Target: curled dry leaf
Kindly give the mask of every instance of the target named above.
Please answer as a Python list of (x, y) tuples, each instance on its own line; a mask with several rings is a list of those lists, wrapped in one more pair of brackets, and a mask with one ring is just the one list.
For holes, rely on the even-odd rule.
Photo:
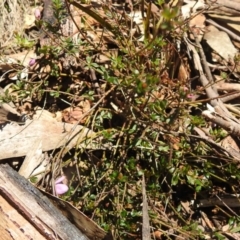
[[(205, 15), (201, 14), (199, 14), (193, 18), (189, 21), (189, 26), (194, 33), (198, 36), (198, 40), (201, 41), (204, 33), (205, 23), (206, 18)], [(189, 38), (194, 39), (194, 37), (191, 33)]]
[(41, 180), (44, 175), (45, 172), (50, 168), (49, 159), (46, 155), (42, 153), (42, 144), (41, 140), (40, 140), (33, 143), (31, 148), (29, 148), (29, 150), (19, 170), (19, 174), (24, 177), (28, 179), (29, 178), (32, 176), (35, 176), (37, 181)]
[(178, 75), (178, 79), (182, 82), (186, 82), (189, 77), (190, 73), (189, 75), (189, 67), (183, 63), (181, 63), (179, 67)]
[(160, 231), (158, 230), (154, 232), (153, 235), (155, 239), (161, 239), (161, 237), (163, 233)]
[(223, 140), (222, 139), (220, 143), (222, 147), (223, 147), (227, 150), (229, 151), (231, 150), (235, 151), (234, 150), (237, 152), (239, 152), (240, 149), (239, 148), (236, 142), (231, 136), (229, 136), (225, 137)]
[(29, 70), (32, 72), (36, 72), (40, 69), (40, 65), (38, 61), (35, 59), (35, 63), (32, 65), (28, 64), (31, 66), (29, 66)]
[[(111, 233), (107, 233), (102, 229), (90, 218), (85, 215), (70, 203), (41, 190), (41, 191), (61, 212), (84, 234), (88, 237), (87, 239), (96, 239), (102, 240), (104, 239), (109, 240), (113, 240)], [(84, 240), (86, 240), (86, 239), (85, 237)]]
[(46, 66), (42, 68), (40, 72), (46, 73), (50, 73), (51, 71), (51, 66), (49, 64), (47, 65)]
[(62, 114), (64, 122), (74, 124), (79, 123), (83, 124), (86, 120), (86, 116), (82, 116), (89, 110), (91, 106), (89, 100), (84, 100), (79, 103), (77, 107), (70, 107), (64, 110)]
[(78, 123), (79, 119), (81, 124), (82, 123), (83, 123), (85, 119), (81, 119), (83, 115), (83, 110), (79, 107), (73, 107), (68, 108), (64, 110), (62, 115), (63, 117), (63, 121), (69, 123), (73, 124)]

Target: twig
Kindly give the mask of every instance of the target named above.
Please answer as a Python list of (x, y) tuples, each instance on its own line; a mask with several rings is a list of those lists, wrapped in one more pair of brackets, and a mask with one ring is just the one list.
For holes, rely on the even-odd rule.
[(238, 92), (233, 94), (232, 94), (221, 98), (221, 99), (223, 103), (228, 102), (232, 100), (240, 97), (240, 92)]
[(143, 173), (142, 180), (142, 192), (143, 202), (142, 211), (143, 217), (142, 234), (142, 239), (145, 240), (151, 239), (150, 230), (149, 218), (148, 211), (148, 206), (146, 192), (146, 187), (144, 174)]
[(212, 114), (207, 110), (206, 110), (202, 112), (202, 115), (212, 122), (216, 123), (218, 125), (229, 132), (229, 133), (234, 135), (236, 136), (240, 136), (240, 124), (236, 122), (232, 121), (232, 119), (227, 118), (229, 117), (224, 117), (217, 114), (218, 115), (214, 115)]
[(240, 8), (239, 1), (235, 1), (223, 0), (218, 0), (217, 3), (218, 4), (226, 7), (232, 9), (240, 11)]
[(95, 45), (88, 39), (88, 38), (85, 33), (84, 33), (76, 22), (72, 14), (72, 12), (70, 8), (70, 4), (68, 0), (65, 0), (65, 5), (67, 9), (69, 15), (71, 19), (75, 25), (79, 32), (87, 42), (93, 46)]
[(225, 66), (221, 66), (212, 64), (208, 62), (208, 65), (209, 67), (215, 69), (213, 70), (218, 69), (227, 70), (229, 69)]
[(228, 29), (220, 25), (211, 19), (206, 19), (206, 23), (207, 22), (211, 24), (219, 29), (224, 31), (225, 32), (233, 39), (237, 41), (240, 41), (240, 37)]
[[(234, 92), (227, 93), (213, 98), (208, 98), (200, 100), (190, 101), (192, 102), (186, 101), (180, 102), (180, 105), (184, 105), (195, 104), (208, 102), (215, 99), (220, 99), (221, 97), (222, 102), (226, 102), (234, 99), (238, 97), (237, 93), (238, 94), (240, 94), (240, 92), (238, 91)], [(224, 100), (224, 101), (222, 100), (223, 98)]]
[(231, 104), (225, 104), (226, 107), (232, 112), (236, 115), (240, 116), (240, 110), (238, 110), (238, 108)]
[(211, 85), (210, 83), (206, 77), (203, 71), (201, 63), (200, 58), (194, 46), (187, 41), (185, 41), (188, 46), (188, 48), (192, 51), (193, 55), (193, 59), (196, 70), (198, 70), (200, 75), (200, 77), (199, 77), (203, 87), (205, 87), (205, 90), (207, 94), (208, 98), (214, 99), (210, 101), (211, 105), (215, 106), (218, 105), (218, 101), (215, 99), (220, 96), (218, 94), (212, 87), (212, 83)]
[[(213, 84), (214, 82), (214, 80), (211, 73), (210, 68), (208, 65), (205, 54), (201, 45), (198, 38), (197, 34), (192, 31), (192, 33), (194, 36), (196, 45), (197, 45), (199, 49), (199, 53), (201, 57), (201, 61), (205, 72), (210, 83)], [(213, 85), (213, 89), (216, 93), (217, 91)]]
[(236, 83), (232, 83), (218, 82), (218, 84), (216, 84), (216, 88), (221, 91), (240, 91), (240, 84)]
[(228, 117), (229, 121), (234, 121), (235, 124), (238, 123), (240, 124), (240, 122), (234, 117), (232, 115), (224, 105), (220, 98), (216, 99), (214, 98), (219, 97), (218, 93), (212, 88), (212, 84), (210, 84), (208, 80), (204, 74), (200, 60), (199, 56), (194, 46), (187, 41), (185, 41), (189, 48), (193, 53), (193, 59), (195, 67), (199, 72), (200, 76), (200, 80), (203, 86), (204, 87), (208, 97), (215, 99), (210, 101), (211, 105), (215, 107), (216, 112), (218, 112), (221, 116), (225, 116)]

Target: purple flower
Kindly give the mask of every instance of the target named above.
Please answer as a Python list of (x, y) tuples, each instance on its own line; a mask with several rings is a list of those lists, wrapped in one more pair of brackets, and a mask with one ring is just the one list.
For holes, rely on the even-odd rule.
[(61, 195), (67, 192), (68, 190), (69, 189), (67, 185), (62, 183), (65, 179), (65, 176), (62, 176), (56, 180), (55, 183), (55, 191), (57, 195)]
[(41, 17), (41, 13), (39, 9), (37, 7), (34, 12), (34, 13), (36, 20), (39, 20)]
[(31, 58), (29, 62), (29, 66), (33, 66), (36, 62), (36, 59), (32, 58)]

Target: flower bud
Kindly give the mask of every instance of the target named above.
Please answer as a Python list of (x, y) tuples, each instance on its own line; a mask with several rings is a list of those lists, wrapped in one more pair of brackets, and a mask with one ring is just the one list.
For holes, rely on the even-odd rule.
[(39, 20), (41, 17), (41, 13), (39, 9), (37, 7), (34, 12), (34, 13), (36, 20)]
[(36, 59), (32, 58), (31, 58), (29, 62), (29, 66), (33, 66), (36, 62)]
[(187, 98), (192, 99), (194, 99), (195, 95), (191, 93), (189, 93), (188, 95), (187, 93)]
[(69, 188), (68, 187), (67, 185), (63, 184), (56, 184), (55, 187), (55, 191), (57, 195), (61, 195), (67, 192)]
[(69, 189), (67, 185), (62, 183), (65, 179), (65, 176), (62, 176), (56, 180), (55, 183), (55, 191), (57, 195), (61, 195), (67, 192), (68, 190)]

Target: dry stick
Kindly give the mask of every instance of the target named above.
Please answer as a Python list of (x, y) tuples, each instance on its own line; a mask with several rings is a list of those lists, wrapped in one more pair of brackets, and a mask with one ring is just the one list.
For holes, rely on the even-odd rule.
[(67, 9), (68, 13), (70, 16), (70, 17), (75, 25), (79, 32), (83, 36), (84, 40), (86, 40), (90, 45), (94, 46), (93, 44), (88, 38), (85, 33), (84, 33), (76, 22), (72, 14), (70, 7), (71, 3), (67, 0), (65, 0), (65, 5)]
[[(232, 115), (224, 105), (220, 98), (216, 99), (215, 98), (219, 97), (219, 95), (216, 90), (215, 92), (208, 80), (204, 74), (200, 60), (199, 56), (194, 46), (189, 43), (186, 40), (186, 42), (193, 53), (194, 64), (197, 70), (199, 71), (200, 75), (200, 80), (203, 86), (204, 87), (208, 97), (215, 99), (210, 101), (211, 105), (212, 105), (215, 107), (219, 114), (220, 114), (229, 118), (229, 120), (239, 123), (240, 123), (236, 118), (232, 116)], [(201, 48), (199, 41), (196, 41), (197, 46), (200, 48)]]
[[(203, 112), (203, 115), (211, 121), (214, 122), (228, 131), (232, 134), (235, 135), (240, 136), (240, 122), (234, 117), (232, 115), (225, 106), (222, 102), (221, 99), (215, 99), (210, 101), (210, 102), (215, 108), (216, 112), (220, 113), (219, 114), (218, 116), (214, 116), (206, 111)], [(202, 84), (205, 88), (208, 97), (217, 97), (218, 95), (213, 89), (209, 83), (205, 75), (204, 75), (199, 56), (194, 46), (186, 42), (193, 53), (194, 64), (197, 70), (199, 71), (200, 75), (200, 80)], [(236, 157), (233, 153), (229, 154), (235, 157)], [(226, 151), (228, 151), (229, 152), (230, 151), (226, 149)]]
[(212, 122), (216, 123), (218, 125), (226, 130), (231, 134), (238, 136), (240, 136), (240, 124), (233, 121), (228, 121), (231, 120), (227, 117), (225, 118), (221, 115), (215, 115), (211, 114), (208, 110), (206, 110), (202, 112), (202, 115), (208, 119)]
[(240, 42), (240, 37), (228, 29), (220, 25), (211, 19), (206, 19), (206, 23), (207, 22), (211, 24), (219, 29), (224, 31), (225, 32), (233, 39)]
[[(186, 135), (186, 136), (194, 138), (200, 140), (205, 141), (221, 151), (222, 152), (227, 156), (227, 159), (224, 159), (222, 156), (221, 158), (227, 162), (229, 161), (229, 157), (230, 155), (233, 159), (232, 161), (236, 163), (239, 163), (240, 157), (240, 153), (235, 150), (231, 149), (230, 150), (225, 148), (211, 139), (210, 137), (203, 135), (203, 131), (201, 129), (194, 127), (195, 132), (198, 134), (199, 134), (199, 136), (195, 135)], [(173, 135), (175, 134), (173, 133), (172, 133)]]
[(240, 11), (240, 1), (236, 1), (222, 0), (218, 0), (217, 3), (218, 4), (223, 6), (229, 8)]
[(235, 114), (235, 115), (240, 116), (240, 110), (238, 110), (238, 108), (231, 104), (225, 104), (225, 105), (229, 110)]
[[(205, 54), (201, 45), (198, 38), (197, 34), (194, 32), (191, 33), (194, 35), (196, 45), (198, 46), (200, 55), (201, 56), (201, 60), (203, 67), (208, 79), (212, 85), (214, 82), (214, 80), (211, 73), (210, 67), (208, 65)], [(217, 91), (215, 87), (216, 86), (212, 86), (214, 91), (217, 93)]]
[(222, 82), (218, 82), (218, 84), (216, 86), (217, 89), (221, 91), (240, 91), (240, 84), (236, 83), (230, 83)]
[(142, 224), (143, 222), (142, 231), (142, 239), (145, 240), (151, 239), (150, 231), (150, 227), (148, 211), (148, 206), (147, 199), (146, 188), (145, 177), (143, 173), (142, 180), (142, 195), (143, 199), (142, 212)]
[(240, 92), (236, 92), (238, 93), (234, 93), (234, 94), (223, 97), (221, 99), (223, 103), (227, 102), (240, 97)]
[(189, 49), (192, 51), (193, 55), (193, 59), (196, 70), (198, 70), (200, 75), (200, 77), (199, 77), (203, 87), (204, 87), (207, 94), (208, 98), (213, 99), (210, 101), (211, 105), (215, 106), (219, 103), (217, 103), (217, 98), (220, 96), (213, 90), (212, 85), (213, 84), (210, 84), (208, 80), (204, 74), (200, 60), (199, 56), (194, 46), (187, 41), (186, 40), (186, 45), (187, 43)]
[(228, 70), (228, 67), (226, 66), (222, 66), (213, 64), (208, 62), (208, 66), (213, 69), (218, 69), (222, 70), (220, 69), (224, 70)]
[(224, 94), (223, 95), (212, 98), (206, 98), (202, 100), (197, 100), (189, 102), (189, 101), (180, 102), (180, 105), (188, 105), (202, 103), (208, 102), (215, 99), (219, 99), (220, 98), (225, 100), (221, 102), (226, 102), (234, 99), (239, 97), (240, 96), (236, 94), (240, 94), (240, 92), (238, 91), (234, 91), (236, 92), (232, 92)]
[(224, 206), (223, 202), (227, 203), (227, 206), (230, 207), (240, 207), (239, 196), (230, 195), (226, 194), (225, 196), (222, 196), (222, 199), (220, 199), (216, 197), (203, 199), (199, 200), (199, 207), (203, 207), (203, 208), (207, 207), (211, 207), (216, 206), (216, 205), (220, 207)]

